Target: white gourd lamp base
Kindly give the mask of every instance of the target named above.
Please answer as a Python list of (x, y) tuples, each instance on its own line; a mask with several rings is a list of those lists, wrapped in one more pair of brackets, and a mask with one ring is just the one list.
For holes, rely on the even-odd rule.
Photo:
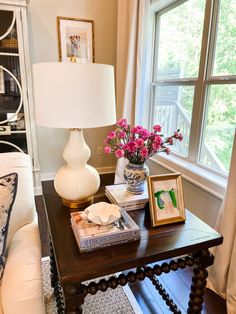
[(60, 169), (57, 173), (55, 177), (54, 183), (55, 189), (58, 194), (62, 199), (63, 205), (71, 209), (83, 209), (92, 204), (93, 200), (93, 196), (99, 188), (100, 184), (100, 178), (97, 170), (93, 167), (87, 164), (87, 162), (90, 158), (91, 152), (83, 137), (83, 133), (81, 129), (70, 129), (70, 133), (68, 142), (64, 149), (63, 153), (63, 157), (67, 163), (67, 164)]

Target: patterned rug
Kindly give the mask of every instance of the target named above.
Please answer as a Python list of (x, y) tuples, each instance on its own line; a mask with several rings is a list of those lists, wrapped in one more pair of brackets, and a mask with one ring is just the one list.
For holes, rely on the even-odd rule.
[[(87, 295), (85, 298), (85, 302), (83, 306), (83, 314), (141, 314), (143, 313), (140, 308), (129, 287), (128, 286), (122, 287), (118, 286), (115, 290), (109, 288), (105, 293), (98, 291), (96, 295)], [(57, 312), (56, 304), (54, 299), (53, 290), (50, 283), (50, 262), (48, 257), (42, 259), (43, 284), (44, 286), (44, 297), (46, 309), (46, 314), (56, 314)]]

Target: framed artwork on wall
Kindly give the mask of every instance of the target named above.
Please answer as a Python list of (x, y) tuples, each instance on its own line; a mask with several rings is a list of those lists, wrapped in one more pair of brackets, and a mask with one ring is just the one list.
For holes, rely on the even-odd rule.
[(81, 63), (94, 62), (94, 24), (93, 20), (89, 20), (85, 19), (64, 17), (58, 16), (57, 19), (58, 39), (59, 45), (59, 60), (63, 62), (74, 62)]
[(181, 173), (173, 173), (175, 174), (170, 174), (151, 176), (148, 177), (148, 184), (149, 204), (151, 220), (153, 227), (161, 225), (173, 223), (178, 222), (185, 221), (185, 211), (183, 195), (182, 182)]

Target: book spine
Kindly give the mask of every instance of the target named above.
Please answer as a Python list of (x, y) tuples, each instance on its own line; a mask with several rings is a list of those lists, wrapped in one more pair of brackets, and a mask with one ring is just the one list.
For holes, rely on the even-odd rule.
[(110, 239), (110, 240), (105, 241), (105, 239), (102, 239), (103, 241), (100, 239), (96, 239), (84, 240), (84, 241), (80, 238), (76, 229), (76, 227), (72, 222), (72, 229), (76, 240), (78, 245), (81, 252), (86, 252), (91, 251), (95, 249), (103, 248), (107, 247), (124, 243), (133, 242), (138, 240), (139, 238), (140, 240), (140, 232), (132, 232), (133, 236), (131, 236), (127, 238), (117, 237), (116, 240), (113, 236), (111, 240), (111, 236)]
[[(120, 195), (117, 200), (117, 195), (116, 185), (115, 185), (110, 188), (110, 186), (106, 186), (105, 189), (105, 195), (109, 195), (112, 199), (113, 201), (111, 202), (118, 205), (122, 204), (122, 206), (127, 205), (140, 204), (147, 203), (148, 201), (148, 196), (146, 192), (141, 195), (137, 195), (137, 196), (127, 193), (123, 195), (122, 200), (120, 199), (121, 195)], [(125, 191), (125, 188), (124, 189)]]
[(128, 233), (117, 234), (106, 236), (102, 238), (99, 238), (95, 237), (91, 239), (84, 239), (80, 238), (80, 247), (90, 248), (94, 247), (98, 247), (103, 246), (108, 244), (112, 244), (115, 242), (121, 242), (131, 240), (134, 238), (136, 238), (136, 239), (140, 237), (140, 233), (138, 229), (137, 231), (128, 232)]
[[(115, 246), (121, 244), (133, 242), (139, 240), (140, 237), (136, 237), (138, 238), (132, 238), (125, 240), (118, 241), (109, 243), (102, 244), (98, 246), (90, 246), (82, 247), (79, 245), (79, 248), (81, 252), (87, 252), (92, 251), (96, 249), (100, 249), (108, 247)], [(76, 242), (79, 244), (78, 241)]]
[(131, 204), (126, 205), (122, 204), (122, 205), (117, 203), (109, 193), (105, 192), (106, 197), (108, 198), (110, 202), (120, 207), (121, 208), (125, 209), (127, 211), (133, 210), (142, 209), (145, 207), (146, 203), (147, 202), (143, 203)]
[(139, 209), (143, 209), (144, 208), (146, 204), (136, 204), (138, 205), (123, 206), (121, 207), (127, 211), (138, 210)]

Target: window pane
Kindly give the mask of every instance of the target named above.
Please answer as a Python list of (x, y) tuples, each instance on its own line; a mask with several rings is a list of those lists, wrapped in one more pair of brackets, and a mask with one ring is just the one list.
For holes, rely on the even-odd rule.
[(220, 0), (220, 12), (218, 29), (217, 36), (215, 55), (213, 73), (213, 75), (236, 75), (236, 15), (235, 17), (236, 11), (236, 0)]
[(194, 90), (194, 86), (158, 86), (155, 88), (154, 101), (154, 124), (160, 124), (162, 127), (162, 132), (165, 136), (169, 136), (178, 129), (180, 129), (180, 131), (183, 135), (184, 139), (182, 142), (176, 141), (174, 145), (170, 148), (184, 156), (188, 156), (189, 136), (191, 121), (192, 109)]
[(171, 78), (198, 77), (198, 70), (200, 55), (202, 33), (204, 14), (205, 0), (190, 0), (160, 16), (160, 23), (158, 26), (159, 31), (158, 46), (156, 51), (157, 55), (157, 79)]
[(212, 85), (209, 89), (208, 108), (206, 117), (200, 157), (200, 162), (211, 167), (224, 172), (228, 172), (229, 170), (232, 148), (235, 127), (236, 125), (236, 85)]

